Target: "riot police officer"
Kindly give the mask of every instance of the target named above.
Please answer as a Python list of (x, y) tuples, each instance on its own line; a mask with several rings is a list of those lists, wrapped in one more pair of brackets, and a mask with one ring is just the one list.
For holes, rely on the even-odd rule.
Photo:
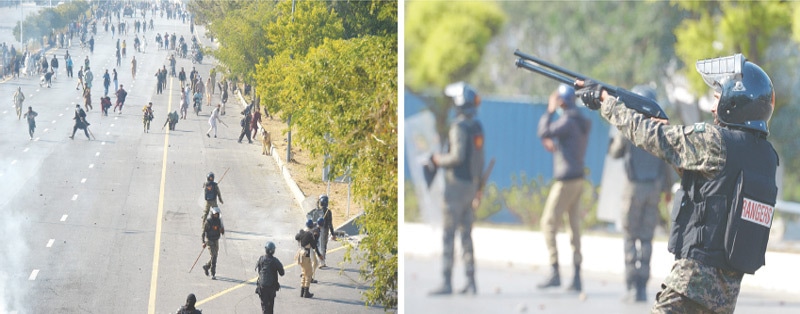
[(447, 86), (444, 94), (452, 99), (457, 115), (450, 128), (449, 135), (449, 151), (442, 154), (434, 154), (431, 159), (434, 166), (445, 168), (445, 191), (443, 245), (443, 283), (441, 287), (429, 293), (433, 295), (444, 295), (452, 293), (451, 281), (454, 255), (454, 239), (456, 230), (460, 229), (460, 234), (466, 267), (467, 284), (459, 293), (477, 293), (475, 278), (473, 247), (471, 234), (474, 218), (473, 201), (479, 193), (479, 182), (482, 175), (484, 160), (484, 136), (481, 124), (475, 117), (480, 101), (480, 97), (472, 87), (462, 81)]
[(322, 259), (319, 268), (323, 268), (327, 267), (326, 263), (327, 253), (327, 246), (329, 237), (330, 235), (335, 242), (336, 237), (333, 233), (334, 230), (332, 220), (332, 211), (328, 208), (329, 198), (327, 195), (323, 194), (318, 198), (318, 208), (323, 209), (323, 215), (317, 221), (317, 226), (319, 230), (319, 249), (322, 255)]
[[(642, 149), (635, 146), (618, 131), (609, 148), (609, 155), (623, 160), (626, 175), (629, 182), (622, 194), (621, 222), (624, 242), (625, 276), (627, 292), (622, 301), (629, 302), (646, 302), (646, 286), (650, 276), (650, 260), (652, 253), (652, 241), (655, 229), (660, 219), (659, 205), (662, 193), (665, 195), (666, 204), (670, 202), (671, 196), (670, 192), (671, 182), (670, 169), (663, 161)], [(652, 100), (656, 100), (655, 90), (648, 86), (640, 85), (633, 88), (633, 92)]]
[(200, 314), (203, 313), (199, 310), (195, 308), (196, 300), (197, 302), (196, 297), (194, 294), (190, 293), (187, 297), (185, 305), (181, 306), (176, 313), (177, 314)]
[(665, 120), (650, 119), (620, 104), (596, 83), (576, 81), (576, 85), (585, 87), (578, 92), (589, 107), (600, 110), (600, 114), (636, 145), (661, 158), (678, 169), (684, 194), (679, 206), (671, 215), (672, 224), (668, 246), (669, 251), (675, 255), (676, 261), (657, 295), (653, 313), (695, 312), (733, 313), (744, 273), (752, 274), (764, 264), (765, 253), (777, 195), (775, 176), (778, 162), (778, 155), (767, 138), (769, 131), (767, 125), (774, 108), (774, 89), (769, 76), (756, 64), (747, 60), (741, 53), (731, 56), (697, 61), (696, 68), (706, 82), (714, 91), (716, 102), (713, 110), (714, 123), (697, 123), (693, 125), (667, 125)]
[(262, 311), (265, 314), (272, 314), (274, 309), (274, 301), (277, 291), (281, 288), (278, 279), (278, 275), (283, 276), (285, 273), (283, 265), (274, 255), (276, 247), (272, 241), (268, 241), (265, 246), (266, 255), (262, 255), (259, 259), (255, 268), (259, 275), (257, 283), (256, 293), (260, 296)]
[(204, 198), (206, 201), (206, 206), (202, 218), (203, 226), (205, 226), (206, 219), (207, 219), (210, 208), (218, 207), (217, 202), (217, 198), (222, 205), (225, 202), (222, 200), (220, 191), (216, 182), (214, 182), (214, 172), (209, 172), (207, 176), (207, 181), (203, 183), (204, 194)]
[(300, 265), (302, 271), (301, 282), (301, 297), (306, 298), (313, 298), (314, 294), (309, 291), (311, 282), (312, 284), (313, 275), (313, 271), (311, 259), (312, 253), (321, 259), (322, 257), (318, 249), (316, 239), (312, 233), (301, 229), (295, 236), (295, 240), (297, 240), (300, 247), (295, 257), (297, 264)]
[(211, 280), (216, 280), (215, 273), (216, 275), (216, 267), (219, 247), (218, 242), (219, 239), (225, 232), (224, 226), (220, 218), (220, 209), (217, 207), (212, 207), (211, 212), (212, 216), (204, 224), (203, 232), (201, 237), (203, 242), (203, 247), (209, 246), (210, 259), (203, 267), (205, 275), (209, 277), (209, 270), (211, 275)]

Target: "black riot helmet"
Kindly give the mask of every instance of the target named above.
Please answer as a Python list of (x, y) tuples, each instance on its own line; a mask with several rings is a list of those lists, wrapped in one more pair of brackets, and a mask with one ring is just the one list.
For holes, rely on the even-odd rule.
[(475, 89), (464, 82), (459, 82), (448, 85), (445, 89), (444, 94), (452, 99), (456, 109), (460, 113), (468, 116), (472, 116), (476, 114), (477, 108), (480, 104), (481, 100)]
[(270, 256), (274, 255), (276, 249), (276, 245), (271, 241), (267, 241), (269, 242), (266, 242), (265, 247), (266, 254), (270, 255)]
[(188, 295), (186, 301), (186, 305), (192, 307), (192, 308), (195, 306), (196, 302), (196, 296), (192, 293)]
[(329, 207), (328, 206), (329, 199), (327, 195), (323, 194), (324, 195), (320, 195), (318, 202), (320, 207), (325, 208)]
[(207, 180), (209, 181), (213, 181), (215, 177), (213, 172), (209, 172), (207, 176)]
[(764, 70), (757, 65), (748, 61), (741, 53), (731, 56), (697, 61), (696, 68), (707, 84), (720, 94), (719, 103), (717, 107), (717, 117), (720, 122), (726, 125), (747, 129), (761, 133), (766, 136), (769, 132), (767, 125), (774, 109), (774, 89), (771, 80)]

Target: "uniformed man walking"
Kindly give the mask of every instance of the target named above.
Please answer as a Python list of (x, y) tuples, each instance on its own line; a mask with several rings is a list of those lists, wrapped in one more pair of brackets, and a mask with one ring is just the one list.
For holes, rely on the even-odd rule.
[(475, 272), (473, 246), (471, 233), (474, 220), (473, 201), (479, 192), (479, 184), (482, 174), (484, 162), (484, 136), (481, 123), (475, 118), (480, 102), (480, 98), (475, 90), (464, 82), (450, 84), (445, 90), (445, 95), (452, 98), (457, 114), (455, 120), (451, 125), (449, 133), (449, 152), (442, 154), (434, 154), (431, 159), (434, 166), (445, 168), (445, 191), (443, 245), (443, 283), (441, 287), (430, 292), (431, 295), (446, 295), (452, 293), (451, 281), (454, 255), (454, 240), (456, 230), (460, 229), (460, 234), (466, 270), (467, 285), (459, 292), (476, 294)]
[[(553, 176), (554, 182), (549, 192), (540, 225), (548, 249), (551, 268), (551, 275), (536, 287), (541, 289), (560, 286), (560, 279), (556, 235), (565, 213), (569, 216), (570, 241), (573, 249), (573, 258), (574, 276), (572, 282), (568, 287), (568, 291), (582, 291), (582, 282), (580, 278), (580, 270), (582, 261), (580, 228), (581, 218), (579, 202), (582, 194), (585, 181), (584, 161), (588, 140), (588, 135), (591, 128), (591, 121), (582, 115), (575, 104), (575, 90), (570, 86), (562, 84), (549, 97), (547, 112), (541, 117), (538, 127), (538, 133), (545, 148), (554, 155), (553, 169)], [(556, 119), (555, 113), (562, 111)]]
[(219, 246), (218, 241), (221, 236), (225, 234), (224, 226), (220, 218), (220, 209), (214, 206), (211, 210), (211, 217), (205, 221), (202, 235), (203, 245), (204, 249), (208, 245), (210, 255), (210, 259), (203, 267), (206, 276), (209, 276), (209, 270), (211, 275), (211, 280), (216, 280), (215, 273), (216, 275), (216, 269)]
[(302, 271), (301, 282), (301, 297), (306, 298), (312, 298), (314, 294), (309, 291), (311, 282), (313, 278), (313, 269), (311, 263), (311, 258), (312, 250), (317, 257), (321, 259), (321, 255), (317, 247), (317, 242), (313, 234), (304, 230), (300, 230), (295, 236), (295, 240), (297, 240), (300, 247), (295, 257), (297, 264), (301, 266)]
[(202, 219), (204, 227), (210, 208), (218, 207), (217, 198), (221, 204), (225, 204), (221, 197), (221, 193), (216, 182), (214, 182), (214, 172), (209, 172), (207, 176), (207, 181), (203, 183), (204, 197), (206, 201), (206, 205)]
[[(319, 208), (323, 210), (323, 216), (318, 219), (317, 223), (319, 230), (319, 249), (322, 255), (322, 260), (319, 268), (323, 268), (327, 267), (326, 262), (326, 258), (328, 238), (331, 234), (333, 230), (332, 217), (332, 213), (328, 206), (329, 200), (328, 196), (323, 194), (319, 198)], [(336, 239), (335, 233), (332, 237), (335, 242)]]
[(268, 241), (265, 245), (266, 255), (262, 255), (259, 259), (255, 268), (259, 275), (257, 283), (256, 293), (259, 295), (263, 314), (270, 314), (274, 313), (274, 300), (276, 296), (276, 292), (281, 289), (278, 280), (278, 275), (283, 276), (285, 273), (282, 263), (274, 256), (276, 247), (272, 241)]
[(769, 131), (767, 124), (773, 112), (775, 95), (771, 79), (759, 66), (749, 61), (740, 53), (732, 56), (698, 61), (695, 68), (714, 91), (716, 102), (713, 110), (714, 124), (700, 123), (691, 126), (667, 125), (667, 121), (650, 118), (626, 107), (595, 83), (576, 81), (576, 86), (585, 86), (578, 92), (591, 109), (599, 109), (602, 117), (606, 119), (637, 146), (661, 158), (678, 169), (684, 194), (679, 207), (674, 209), (668, 249), (675, 255), (676, 261), (657, 295), (652, 313), (734, 313), (744, 273), (752, 274), (764, 265), (766, 248), (777, 196), (776, 175), (778, 155), (767, 138)]
[[(666, 202), (670, 202), (670, 187), (671, 183), (670, 168), (663, 161), (642, 149), (635, 146), (618, 131), (609, 148), (609, 154), (614, 158), (622, 158), (629, 183), (622, 196), (621, 221), (624, 237), (625, 277), (627, 292), (622, 301), (629, 302), (646, 302), (646, 286), (650, 276), (650, 260), (652, 253), (652, 241), (655, 229), (660, 219), (659, 204), (662, 192), (665, 196)], [(652, 100), (656, 100), (655, 90), (647, 86), (640, 85), (633, 88), (633, 92)]]

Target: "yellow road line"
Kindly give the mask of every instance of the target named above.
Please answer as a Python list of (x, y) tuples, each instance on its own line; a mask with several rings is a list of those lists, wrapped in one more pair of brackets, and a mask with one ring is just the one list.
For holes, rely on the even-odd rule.
[[(162, 228), (163, 212), (164, 195), (166, 180), (167, 156), (169, 144), (169, 132), (168, 130), (165, 136), (163, 149), (164, 151), (163, 156), (161, 182), (160, 186), (157, 218), (155, 236), (155, 240), (153, 256), (153, 264), (152, 268), (148, 309), (148, 314), (154, 314), (155, 312), (158, 274), (158, 268), (160, 256), (160, 249)], [(167, 112), (171, 111), (172, 98), (171, 93), (169, 93), (168, 108)], [(170, 77), (170, 91), (172, 87), (173, 79)]]
[[(215, 299), (226, 294), (243, 287), (248, 284), (256, 282), (258, 280), (258, 276), (237, 285), (222, 291), (207, 298), (199, 301), (194, 305), (197, 307)], [(345, 246), (340, 246), (340, 247), (330, 250), (326, 253), (332, 253), (341, 250), (345, 248)], [(284, 267), (284, 269), (288, 269), (298, 265), (294, 263)]]

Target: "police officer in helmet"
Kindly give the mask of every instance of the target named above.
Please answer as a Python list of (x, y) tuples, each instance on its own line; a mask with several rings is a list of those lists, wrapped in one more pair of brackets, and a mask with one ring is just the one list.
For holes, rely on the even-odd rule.
[(765, 253), (777, 195), (775, 176), (778, 163), (778, 155), (767, 138), (769, 132), (767, 124), (774, 109), (774, 95), (773, 84), (764, 70), (740, 54), (731, 56), (697, 61), (696, 69), (711, 88), (717, 101), (713, 110), (714, 124), (700, 123), (692, 125), (667, 125), (666, 121), (650, 119), (621, 105), (604, 90), (595, 99), (589, 91), (602, 89), (597, 85), (576, 81), (576, 86), (584, 87), (579, 92), (584, 102), (600, 110), (600, 114), (636, 145), (661, 158), (678, 170), (685, 193), (679, 207), (671, 215), (672, 222), (668, 250), (675, 255), (676, 261), (658, 293), (652, 313), (683, 313), (696, 312), (733, 313), (744, 273), (752, 274), (764, 264)]
[(177, 314), (201, 314), (202, 312), (194, 307), (197, 300), (195, 295), (191, 292), (187, 297), (185, 305), (178, 309)]
[[(622, 159), (629, 184), (625, 185), (622, 195), (621, 218), (624, 245), (625, 275), (627, 292), (622, 301), (629, 302), (643, 302), (647, 300), (646, 286), (650, 276), (650, 261), (652, 254), (652, 242), (655, 229), (660, 219), (659, 204), (663, 193), (667, 204), (671, 201), (671, 171), (667, 164), (659, 158), (634, 145), (619, 132), (614, 137), (609, 148), (609, 155), (615, 158)], [(650, 100), (656, 101), (656, 93), (654, 89), (645, 85), (637, 85), (631, 91)]]
[(222, 205), (225, 202), (222, 200), (220, 191), (216, 182), (214, 182), (214, 172), (209, 172), (207, 176), (207, 181), (203, 183), (204, 194), (204, 198), (206, 201), (206, 205), (202, 219), (203, 225), (204, 227), (210, 209), (214, 207), (218, 207), (217, 198)]
[(482, 175), (484, 160), (484, 135), (481, 124), (475, 117), (480, 103), (480, 97), (472, 87), (462, 81), (446, 86), (445, 95), (451, 98), (457, 114), (451, 125), (449, 133), (449, 151), (441, 154), (434, 154), (431, 159), (432, 163), (437, 167), (444, 168), (445, 174), (445, 192), (443, 240), (443, 282), (442, 286), (430, 292), (431, 295), (447, 295), (453, 293), (451, 284), (454, 253), (454, 243), (456, 230), (460, 230), (460, 234), (466, 271), (467, 283), (460, 293), (477, 293), (472, 239), (471, 235), (472, 225), (474, 220), (473, 201), (479, 193), (479, 182)]
[(255, 268), (259, 275), (257, 283), (256, 293), (260, 296), (262, 311), (265, 314), (272, 314), (274, 311), (274, 301), (277, 291), (281, 288), (278, 279), (278, 275), (283, 276), (285, 273), (282, 263), (274, 256), (276, 247), (272, 241), (267, 241), (264, 247), (266, 254), (260, 257)]

